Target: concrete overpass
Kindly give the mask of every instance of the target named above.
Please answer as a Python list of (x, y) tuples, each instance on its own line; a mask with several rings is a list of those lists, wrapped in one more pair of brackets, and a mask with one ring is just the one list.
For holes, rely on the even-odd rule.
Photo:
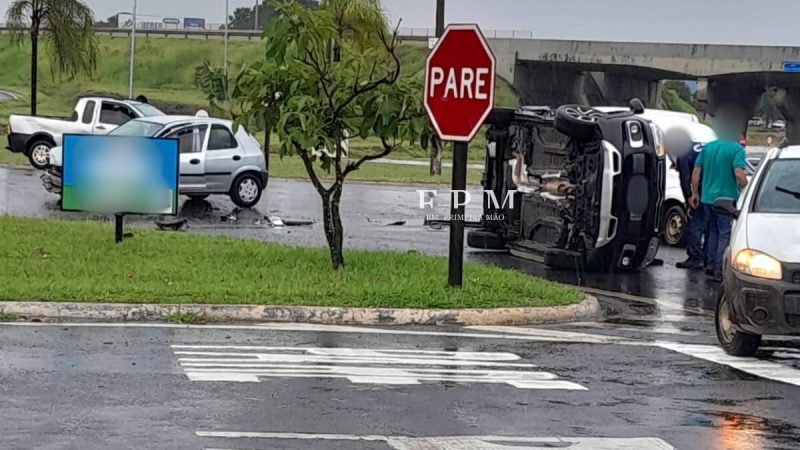
[(766, 90), (773, 90), (779, 108), (787, 121), (787, 133), (792, 141), (800, 142), (800, 72), (800, 51), (800, 47), (744, 46), (737, 45), (637, 43), (518, 39), (488, 39), (497, 59), (497, 74), (514, 85), (523, 102), (529, 104), (558, 104), (569, 103), (623, 105), (632, 97), (641, 97), (649, 106), (659, 106), (661, 96), (661, 81), (667, 79), (698, 80), (698, 99), (706, 102), (706, 110), (713, 114), (723, 113), (736, 120), (745, 128), (747, 120), (754, 114), (761, 96)]
[[(558, 105), (568, 103), (603, 105), (625, 105), (631, 97), (640, 97), (648, 106), (657, 107), (661, 102), (661, 81), (671, 79), (698, 80), (698, 98), (705, 106), (705, 111), (714, 114), (724, 113), (735, 118), (745, 130), (748, 119), (753, 115), (764, 91), (773, 93), (777, 105), (787, 122), (787, 135), (792, 142), (800, 145), (800, 47), (609, 42), (534, 39), (531, 32), (490, 31), (485, 33), (497, 59), (497, 73), (514, 86), (524, 104)], [(149, 37), (189, 39), (221, 39), (225, 33), (220, 30), (182, 30), (137, 30), (139, 34)], [(402, 40), (426, 45), (434, 29), (401, 29)], [(261, 31), (231, 30), (228, 37), (233, 40), (259, 40)], [(127, 37), (131, 29), (97, 29), (98, 34)], [(786, 63), (798, 63), (787, 68)], [(0, 27), (0, 34), (8, 31)]]

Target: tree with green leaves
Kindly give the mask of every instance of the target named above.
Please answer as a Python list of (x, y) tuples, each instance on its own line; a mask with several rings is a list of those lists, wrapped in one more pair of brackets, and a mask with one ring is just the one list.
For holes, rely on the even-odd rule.
[[(277, 104), (276, 99), (266, 95), (267, 92), (274, 92), (278, 84), (274, 76), (269, 75), (275, 73), (274, 68), (265, 61), (243, 66), (239, 72), (234, 75), (232, 79), (227, 76), (223, 67), (214, 66), (210, 61), (206, 61), (195, 69), (194, 78), (195, 86), (206, 95), (212, 117), (225, 117), (235, 121), (242, 115), (242, 111), (244, 107), (251, 111), (261, 110), (261, 114), (255, 114), (248, 117), (248, 121), (245, 125), (251, 130), (259, 129), (264, 130), (264, 145), (263, 150), (265, 158), (267, 171), (269, 171), (270, 147), (270, 138), (276, 122)], [(261, 96), (247, 96), (257, 91), (266, 94)]]
[(230, 29), (239, 30), (251, 30), (255, 27), (254, 20), (254, 8), (246, 7), (239, 7), (234, 10), (232, 15), (230, 16), (228, 25)]
[(119, 14), (114, 15), (109, 17), (104, 21), (99, 21), (95, 23), (95, 28), (115, 28), (113, 29), (119, 28)]
[(40, 38), (44, 39), (49, 52), (52, 76), (65, 74), (69, 76), (74, 76), (79, 73), (91, 74), (96, 66), (97, 44), (94, 32), (94, 18), (92, 10), (81, 0), (13, 0), (6, 14), (7, 26), (15, 33), (20, 43), (25, 33), (29, 34), (31, 45), (31, 114), (35, 116), (37, 108), (38, 56)]
[[(340, 213), (342, 192), (346, 178), (366, 162), (387, 156), (402, 144), (419, 141), (427, 144), (431, 134), (422, 104), (423, 73), (402, 74), (397, 49), (397, 32), (389, 33), (378, 2), (373, 0), (358, 1), (328, 0), (317, 11), (304, 8), (294, 2), (272, 2), (279, 13), (265, 30), (266, 61), (245, 71), (235, 91), (244, 112), (236, 121), (245, 124), (263, 115), (268, 107), (276, 119), (275, 130), (280, 140), (281, 156), (295, 155), (300, 158), (312, 184), (322, 199), (323, 225), (334, 269), (340, 269), (345, 263), (343, 252), (344, 231)], [(376, 136), (381, 144), (373, 153), (351, 159), (346, 147), (350, 137), (366, 138)]]

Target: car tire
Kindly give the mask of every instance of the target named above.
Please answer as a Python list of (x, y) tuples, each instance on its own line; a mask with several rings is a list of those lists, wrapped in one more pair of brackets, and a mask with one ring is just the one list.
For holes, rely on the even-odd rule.
[(597, 119), (605, 115), (601, 112), (588, 107), (576, 105), (565, 105), (558, 108), (556, 111), (554, 124), (556, 129), (563, 134), (580, 142), (588, 142), (594, 139), (598, 130), (597, 125)]
[(41, 139), (34, 142), (28, 147), (27, 156), (31, 165), (38, 170), (44, 170), (49, 163), (49, 152), (53, 145), (50, 141)]
[(207, 199), (209, 196), (209, 194), (193, 194), (191, 195), (186, 195), (193, 201), (201, 201)]
[(674, 247), (685, 248), (687, 244), (687, 238), (685, 212), (684, 208), (679, 205), (673, 205), (665, 212), (662, 226), (663, 232), (663, 241), (669, 246)]
[(715, 324), (716, 332), (720, 345), (727, 354), (734, 356), (752, 356), (758, 348), (761, 342), (762, 336), (748, 333), (736, 330), (732, 321), (732, 306), (723, 286), (720, 291), (715, 316)]
[(260, 180), (255, 174), (249, 173), (244, 173), (236, 178), (232, 184), (229, 195), (234, 204), (242, 208), (249, 208), (255, 205), (259, 202), (263, 192), (263, 187)]

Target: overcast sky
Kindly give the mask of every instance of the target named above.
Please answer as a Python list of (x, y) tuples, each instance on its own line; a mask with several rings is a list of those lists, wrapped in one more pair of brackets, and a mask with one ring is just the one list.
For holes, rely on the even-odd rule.
[[(452, 22), (477, 22), (484, 29), (518, 30), (531, 31), (539, 38), (585, 39), (656, 42), (720, 43), (764, 45), (800, 45), (800, 1), (796, 0), (488, 0), (448, 0), (447, 21)], [(140, 13), (163, 17), (204, 17), (211, 23), (223, 23), (225, 13), (225, 0), (138, 0)], [(434, 27), (435, 0), (382, 0), (388, 15), (393, 21), (402, 18), (405, 27)], [(103, 19), (118, 12), (132, 10), (133, 0), (85, 0), (95, 11), (97, 17)], [(229, 0), (231, 10), (239, 6), (252, 6), (256, 0)], [(5, 11), (12, 0), (0, 0), (0, 10)]]

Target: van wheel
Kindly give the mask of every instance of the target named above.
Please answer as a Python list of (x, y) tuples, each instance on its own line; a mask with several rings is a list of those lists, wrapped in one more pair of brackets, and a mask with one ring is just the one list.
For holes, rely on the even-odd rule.
[(53, 145), (49, 142), (44, 140), (37, 140), (29, 146), (28, 153), (27, 155), (30, 162), (33, 167), (39, 170), (44, 170), (47, 166), (49, 162), (49, 152)]
[(731, 311), (732, 311), (732, 306), (723, 286), (721, 290), (718, 301), (715, 316), (716, 333), (720, 344), (726, 353), (735, 356), (752, 356), (759, 347), (762, 337), (761, 335), (751, 334), (736, 330), (733, 323)]
[(555, 127), (559, 132), (580, 142), (587, 142), (594, 139), (597, 131), (597, 120), (605, 116), (605, 114), (592, 108), (578, 105), (565, 105), (557, 108), (554, 123)]
[(258, 203), (263, 193), (263, 189), (258, 178), (254, 175), (249, 173), (245, 173), (236, 178), (232, 184), (230, 192), (230, 196), (233, 203), (242, 208), (250, 208)]
[(666, 212), (664, 216), (663, 231), (664, 232), (663, 237), (665, 243), (673, 247), (686, 247), (687, 239), (685, 212), (683, 207), (679, 205), (672, 205)]

